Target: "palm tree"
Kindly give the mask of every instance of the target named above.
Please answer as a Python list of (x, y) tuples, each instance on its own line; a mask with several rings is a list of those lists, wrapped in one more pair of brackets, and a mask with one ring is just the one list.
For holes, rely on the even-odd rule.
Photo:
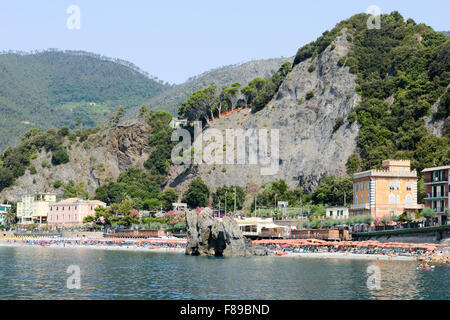
[(9, 208), (5, 214), (5, 220), (4, 220), (6, 224), (7, 225), (9, 226), (15, 224), (16, 222), (17, 217), (15, 212), (14, 212), (10, 209)]
[(384, 217), (381, 219), (381, 223), (382, 222), (384, 226), (384, 230), (386, 230), (386, 228), (387, 224), (391, 221), (386, 217)]

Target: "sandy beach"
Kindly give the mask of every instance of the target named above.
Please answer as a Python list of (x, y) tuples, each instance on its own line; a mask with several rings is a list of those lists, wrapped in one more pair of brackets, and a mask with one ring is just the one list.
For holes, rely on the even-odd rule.
[(47, 246), (35, 245), (19, 243), (7, 243), (3, 241), (0, 241), (0, 247), (23, 247), (44, 248), (67, 249), (85, 249), (102, 250), (125, 251), (155, 252), (172, 253), (184, 253), (184, 248), (173, 248), (167, 247), (155, 248), (132, 246), (124, 246), (110, 245), (106, 246), (102, 245), (51, 245)]

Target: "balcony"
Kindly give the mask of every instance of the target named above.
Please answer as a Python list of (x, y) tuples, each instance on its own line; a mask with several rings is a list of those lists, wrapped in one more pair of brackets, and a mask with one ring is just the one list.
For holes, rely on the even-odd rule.
[(425, 198), (427, 200), (441, 200), (447, 197), (448, 195), (449, 194), (438, 192), (437, 192), (433, 194), (427, 193), (427, 194)]
[(443, 177), (425, 178), (424, 181), (425, 184), (442, 183), (449, 183), (448, 176), (444, 175)]
[(366, 210), (370, 210), (370, 204), (354, 204), (350, 206), (350, 209), (353, 210), (361, 210), (365, 209)]

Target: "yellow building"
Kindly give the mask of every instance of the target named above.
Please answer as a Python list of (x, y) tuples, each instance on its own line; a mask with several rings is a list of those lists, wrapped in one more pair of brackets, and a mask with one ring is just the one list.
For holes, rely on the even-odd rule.
[(19, 219), (19, 223), (22, 224), (47, 223), (47, 218), (49, 211), (49, 205), (56, 202), (56, 195), (54, 194), (38, 193), (40, 194), (28, 195), (22, 196), (22, 202), (17, 203), (17, 218)]
[(374, 218), (381, 218), (396, 215), (398, 216), (404, 212), (413, 212), (418, 209), (417, 200), (417, 174), (415, 170), (410, 171), (410, 160), (384, 160), (382, 166), (381, 170), (374, 169), (353, 174), (353, 203), (350, 208), (350, 217), (369, 214)]

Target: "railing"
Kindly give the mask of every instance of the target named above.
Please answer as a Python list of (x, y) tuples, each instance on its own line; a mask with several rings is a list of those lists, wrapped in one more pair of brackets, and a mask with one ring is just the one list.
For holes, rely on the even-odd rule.
[(35, 237), (36, 236), (45, 236), (49, 237), (62, 236), (62, 233), (58, 231), (14, 231), (14, 236), (22, 237), (29, 236)]
[(437, 192), (433, 194), (431, 194), (427, 193), (426, 199), (442, 198), (446, 197), (446, 194), (445, 193)]
[(441, 177), (427, 178), (425, 179), (425, 183), (432, 183), (443, 182), (447, 182), (448, 180), (448, 176), (443, 176), (445, 177)]
[(350, 207), (350, 209), (358, 210), (359, 209), (364, 209), (369, 210), (370, 208), (370, 204), (352, 204)]
[(245, 236), (258, 236), (258, 232), (247, 232), (243, 231), (242, 234)]

